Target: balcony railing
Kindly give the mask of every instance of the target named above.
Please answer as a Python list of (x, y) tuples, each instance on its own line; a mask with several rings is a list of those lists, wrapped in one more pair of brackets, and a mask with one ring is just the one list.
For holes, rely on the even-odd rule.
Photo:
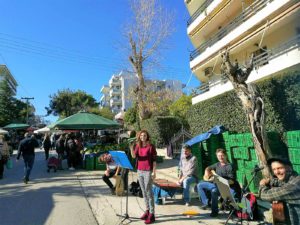
[(196, 11), (189, 19), (187, 22), (187, 26), (189, 26), (192, 22), (196, 20), (196, 19), (201, 13), (205, 11), (208, 6), (214, 1), (212, 0), (206, 0)]
[(238, 16), (231, 22), (226, 26), (222, 28), (214, 35), (207, 41), (202, 44), (190, 54), (190, 61), (191, 61), (201, 54), (201, 53), (205, 51), (205, 49), (213, 45), (224, 37), (228, 34), (255, 14), (266, 6), (269, 2), (274, 1), (272, 0), (257, 0), (254, 2), (249, 6)]
[[(269, 61), (292, 50), (299, 48), (300, 44), (300, 34), (275, 48), (267, 50), (258, 55), (253, 58), (253, 64), (254, 68), (258, 68), (263, 66), (269, 63)], [(210, 88), (211, 88), (220, 84), (225, 84), (228, 80), (228, 79), (225, 75), (221, 75), (221, 79), (210, 80), (209, 82), (205, 83), (202, 84), (194, 90), (193, 98), (194, 96), (204, 93), (210, 90)]]

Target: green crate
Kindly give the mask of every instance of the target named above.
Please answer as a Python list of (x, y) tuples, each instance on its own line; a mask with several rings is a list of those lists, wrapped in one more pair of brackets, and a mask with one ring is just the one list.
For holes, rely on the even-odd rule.
[(245, 160), (244, 162), (244, 166), (246, 170), (251, 170), (258, 164), (256, 163), (258, 162), (254, 161)]
[(289, 158), (292, 164), (300, 164), (300, 148), (289, 148), (288, 150)]
[[(263, 177), (261, 172), (258, 172), (249, 186), (250, 192), (254, 193), (258, 193), (259, 189), (259, 183), (262, 178)], [(247, 183), (251, 181), (252, 175), (250, 171), (246, 171), (246, 177)]]
[(247, 147), (234, 147), (236, 148), (232, 148), (233, 156), (236, 159), (240, 159), (249, 160), (250, 156), (249, 155), (249, 151)]
[(245, 176), (245, 172), (242, 170), (237, 170), (236, 172), (236, 176), (237, 180), (241, 186), (242, 185), (244, 184)]
[(85, 164), (85, 169), (88, 170), (94, 170), (95, 166), (95, 157), (87, 157), (86, 159), (85, 157), (84, 166)]
[(296, 171), (299, 175), (300, 173), (300, 165), (296, 164), (291, 165), (293, 166), (294, 171)]
[(236, 160), (237, 168), (239, 170), (244, 170), (245, 166), (244, 164), (244, 160), (240, 159), (241, 160)]
[(100, 163), (96, 162), (95, 165), (95, 170), (106, 170), (106, 164), (104, 163)]
[(287, 139), (287, 145), (290, 147), (296, 147), (294, 148), (300, 147), (300, 139), (296, 140), (298, 139)]
[(248, 149), (250, 153), (250, 160), (256, 162), (258, 162), (258, 159), (256, 154), (256, 150), (254, 148), (250, 148)]

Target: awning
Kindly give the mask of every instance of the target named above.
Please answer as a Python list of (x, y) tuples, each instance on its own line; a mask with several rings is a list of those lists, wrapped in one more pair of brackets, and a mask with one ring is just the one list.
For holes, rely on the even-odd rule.
[(184, 143), (187, 145), (191, 146), (195, 144), (199, 143), (205, 140), (209, 139), (212, 134), (215, 135), (216, 135), (225, 131), (225, 129), (222, 125), (218, 125), (214, 127), (207, 132), (199, 135), (191, 139)]

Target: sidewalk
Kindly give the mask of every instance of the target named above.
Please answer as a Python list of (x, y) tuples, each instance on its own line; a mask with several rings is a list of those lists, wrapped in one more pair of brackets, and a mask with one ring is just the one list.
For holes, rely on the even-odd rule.
[[(104, 171), (80, 171), (76, 173), (79, 181), (83, 189), (89, 204), (97, 220), (100, 225), (114, 225), (121, 224), (122, 217), (115, 216), (118, 214), (124, 215), (126, 212), (126, 196), (119, 197), (111, 195), (110, 191), (104, 182), (100, 179)], [(204, 211), (199, 209), (200, 200), (196, 198), (192, 199), (192, 203), (191, 206), (185, 206), (182, 200), (181, 194), (177, 194), (174, 199), (168, 198), (164, 205), (156, 205), (155, 211), (156, 219), (156, 223), (164, 225), (170, 224), (174, 225), (195, 224), (206, 224), (210, 225), (220, 224), (224, 224), (228, 216), (228, 212), (221, 212), (217, 218), (209, 218), (210, 211)], [(139, 219), (134, 219), (134, 218), (139, 218), (143, 212), (145, 207), (143, 199), (132, 195), (129, 192), (128, 203), (128, 215), (133, 218), (130, 224), (144, 224), (144, 222)], [(174, 181), (177, 179), (177, 170), (178, 160), (170, 159), (165, 159), (163, 163), (158, 163), (157, 177)], [(198, 215), (190, 217), (182, 215), (183, 212), (189, 211), (190, 209), (199, 213)], [(136, 181), (136, 172), (129, 172), (129, 185), (132, 181)], [(230, 220), (228, 224), (237, 224), (237, 220), (235, 218), (234, 221)], [(125, 220), (123, 224), (128, 224), (130, 220)], [(257, 222), (251, 222), (250, 224), (260, 224)]]

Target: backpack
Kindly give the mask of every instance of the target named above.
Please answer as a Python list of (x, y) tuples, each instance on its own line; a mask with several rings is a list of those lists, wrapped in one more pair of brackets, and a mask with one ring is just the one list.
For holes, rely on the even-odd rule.
[(257, 200), (254, 194), (252, 193), (248, 193), (247, 195), (242, 198), (241, 203), (242, 204), (244, 205), (244, 208), (240, 210), (236, 211), (236, 214), (238, 218), (246, 220), (253, 220), (257, 214)]
[(132, 194), (132, 195), (136, 196), (140, 196), (138, 197), (143, 198), (142, 191), (140, 187), (138, 180), (137, 182), (133, 182), (130, 184), (130, 188), (129, 190)]

